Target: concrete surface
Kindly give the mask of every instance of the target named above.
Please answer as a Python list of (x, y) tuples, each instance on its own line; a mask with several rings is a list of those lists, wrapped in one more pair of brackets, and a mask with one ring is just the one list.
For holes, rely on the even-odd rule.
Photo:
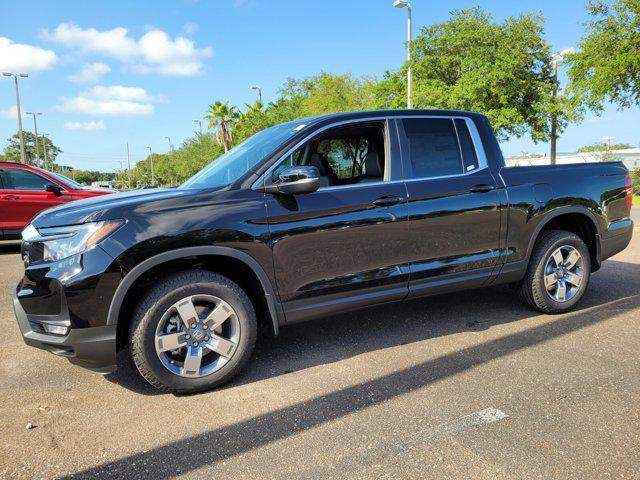
[(387, 306), (285, 328), (278, 339), (262, 340), (246, 373), (225, 388), (185, 398), (156, 393), (138, 376), (126, 354), (120, 354), (120, 369), (106, 378), (74, 367), (65, 360), (24, 345), (12, 315), (9, 294), (23, 272), (17, 248), (0, 244), (0, 339), (5, 357), (0, 365), (0, 478), (45, 478), (60, 477), (165, 479), (180, 474), (188, 478), (636, 478), (640, 477), (640, 234), (638, 227), (630, 248), (607, 262), (593, 277), (586, 296), (575, 312), (558, 316), (542, 316), (523, 307), (508, 287), (496, 287)]

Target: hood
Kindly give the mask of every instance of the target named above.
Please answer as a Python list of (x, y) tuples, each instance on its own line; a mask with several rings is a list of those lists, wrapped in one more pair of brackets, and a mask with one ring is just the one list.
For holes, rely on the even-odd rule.
[(156, 202), (159, 210), (163, 203), (181, 197), (192, 196), (200, 191), (185, 189), (150, 189), (148, 190), (139, 190), (96, 196), (67, 203), (45, 210), (35, 217), (31, 223), (37, 228), (70, 225), (96, 221), (120, 218), (126, 218), (131, 211), (142, 204), (149, 204), (151, 209)]

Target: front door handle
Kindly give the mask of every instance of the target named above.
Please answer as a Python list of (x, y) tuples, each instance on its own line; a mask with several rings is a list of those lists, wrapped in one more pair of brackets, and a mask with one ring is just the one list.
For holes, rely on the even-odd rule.
[(486, 193), (491, 191), (495, 188), (491, 185), (487, 184), (480, 184), (474, 186), (470, 188), (470, 192), (475, 193)]
[(20, 197), (19, 196), (11, 195), (6, 195), (1, 197), (0, 198), (3, 200), (19, 200)]
[(389, 195), (390, 196), (383, 196), (377, 199), (372, 202), (373, 205), (383, 207), (392, 206), (398, 204), (402, 200), (398, 197)]

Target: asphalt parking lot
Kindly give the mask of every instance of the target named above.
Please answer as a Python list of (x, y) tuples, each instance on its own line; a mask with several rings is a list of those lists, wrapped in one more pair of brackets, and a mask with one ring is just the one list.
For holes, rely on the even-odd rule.
[(594, 276), (579, 309), (561, 316), (544, 316), (524, 308), (507, 286), (471, 291), (367, 310), (283, 329), (279, 338), (261, 340), (249, 368), (233, 383), (216, 391), (184, 397), (156, 393), (138, 376), (124, 351), (117, 373), (102, 377), (70, 365), (67, 361), (23, 344), (13, 316), (9, 294), (23, 272), (17, 247), (0, 244), (0, 339), (5, 357), (0, 364), (0, 478), (104, 477), (165, 479), (180, 474), (192, 478), (640, 478), (640, 230), (637, 226), (630, 248), (608, 261)]

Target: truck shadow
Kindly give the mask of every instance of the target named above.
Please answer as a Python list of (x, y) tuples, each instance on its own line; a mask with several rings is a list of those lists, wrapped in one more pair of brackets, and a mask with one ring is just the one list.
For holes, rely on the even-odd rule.
[[(144, 466), (145, 474), (158, 480), (172, 477), (178, 472), (184, 474), (216, 463), (343, 417), (477, 367), (485, 363), (575, 332), (631, 311), (640, 308), (640, 265), (611, 261), (603, 275), (597, 276), (581, 309), (535, 326), (451, 352), (374, 379), (326, 393), (317, 397), (262, 414), (233, 424), (176, 440), (167, 444), (77, 472), (66, 478), (126, 478), (139, 474), (140, 465)], [(280, 366), (276, 374), (284, 368), (304, 368), (407, 341), (418, 341), (440, 335), (476, 328), (488, 328), (499, 323), (522, 320), (531, 317), (531, 313), (516, 305), (510, 296), (493, 289), (476, 292), (465, 292), (463, 302), (458, 294), (415, 302), (402, 307), (389, 306), (377, 310), (375, 317), (355, 320), (345, 316), (328, 321), (293, 328), (280, 341), (273, 358), (278, 358), (280, 365), (286, 361), (287, 367)], [(270, 376), (270, 360), (266, 353), (258, 352), (252, 368), (237, 384)]]
[(0, 241), (0, 255), (9, 254), (13, 254), (20, 253), (21, 245), (20, 241)]
[[(496, 286), (374, 307), (350, 313), (284, 327), (277, 338), (263, 337), (259, 339), (254, 355), (241, 375), (220, 389), (226, 389), (318, 366), (336, 362), (368, 352), (459, 333), (485, 330), (497, 325), (524, 321), (538, 314), (522, 304), (513, 290), (506, 286)], [(571, 315), (578, 315), (584, 310), (638, 294), (640, 290), (640, 265), (608, 260), (601, 270), (592, 276), (590, 286), (578, 308)], [(106, 379), (139, 394), (156, 395), (160, 393), (144, 381), (138, 373), (126, 350), (118, 354), (118, 369)]]

